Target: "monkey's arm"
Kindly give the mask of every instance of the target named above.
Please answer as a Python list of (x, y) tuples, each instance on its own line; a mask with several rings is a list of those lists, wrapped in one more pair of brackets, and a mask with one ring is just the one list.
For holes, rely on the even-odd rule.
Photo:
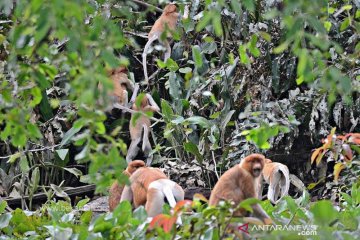
[(130, 186), (125, 186), (125, 188), (124, 188), (122, 193), (120, 202), (126, 201), (126, 200), (130, 202), (133, 206), (132, 202), (133, 204), (133, 193)]
[(128, 107), (131, 107), (134, 102), (135, 102), (139, 89), (139, 84), (136, 83), (133, 90), (132, 96), (128, 105)]
[(139, 149), (138, 144), (140, 143), (141, 139), (141, 137), (139, 137), (137, 138), (132, 140), (128, 150), (127, 152), (126, 159), (127, 163), (129, 163), (137, 156)]
[(142, 146), (142, 150), (145, 157), (146, 155), (146, 165), (149, 166), (150, 166), (153, 158), (152, 154), (150, 157), (150, 153), (152, 149), (151, 146), (149, 139), (149, 133), (150, 129), (149, 128), (146, 124), (143, 124), (143, 133)]
[(147, 70), (147, 61), (146, 59), (149, 48), (153, 42), (157, 39), (158, 39), (159, 35), (160, 34), (155, 34), (150, 37), (144, 48), (143, 55), (142, 53), (143, 66), (145, 82), (147, 85), (149, 82), (149, 80)]
[(148, 99), (150, 106), (150, 110), (154, 111), (155, 112), (159, 112), (160, 110), (159, 106), (158, 106), (152, 97), (148, 92), (146, 95), (146, 96)]

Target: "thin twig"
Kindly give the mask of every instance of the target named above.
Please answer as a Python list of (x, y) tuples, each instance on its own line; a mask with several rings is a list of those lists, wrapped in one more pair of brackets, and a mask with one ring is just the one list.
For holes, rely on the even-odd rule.
[(134, 32), (128, 31), (123, 30), (124, 33), (129, 34), (135, 36), (136, 36), (147, 39), (149, 37), (145, 34), (142, 34)]
[(164, 12), (163, 11), (163, 10), (151, 4), (138, 0), (133, 0), (133, 2), (134, 2), (147, 7), (151, 7), (155, 9), (155, 11), (159, 12), (160, 13)]
[[(120, 109), (126, 112), (133, 113), (140, 113), (145, 116), (148, 117), (144, 112), (140, 111), (137, 111), (121, 105), (118, 103), (114, 103), (113, 106), (114, 107), (118, 109)], [(158, 122), (163, 122), (163, 120), (152, 117), (149, 117), (152, 120)]]
[(212, 157), (214, 164), (214, 171), (217, 178), (218, 180), (219, 178), (219, 176), (216, 169), (217, 169), (217, 166), (214, 154), (214, 151), (212, 151)]
[[(25, 150), (20, 153), (24, 154), (30, 152), (36, 152), (48, 150), (54, 151), (55, 148), (59, 146), (60, 146), (60, 144), (56, 144), (56, 145), (49, 146), (40, 148), (34, 149)], [(10, 154), (12, 155), (4, 156), (0, 156), (0, 159), (5, 159), (9, 158), (13, 155), (15, 154)]]

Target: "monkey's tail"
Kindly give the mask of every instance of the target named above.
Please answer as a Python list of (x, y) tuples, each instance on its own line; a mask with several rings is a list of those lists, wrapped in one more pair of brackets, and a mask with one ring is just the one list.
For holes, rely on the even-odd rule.
[(142, 56), (142, 60), (144, 75), (145, 83), (147, 83), (148, 85), (149, 81), (147, 69), (147, 53), (149, 48), (152, 43), (153, 42), (157, 39), (156, 34), (154, 35), (150, 38), (149, 37), (148, 41), (145, 46), (144, 49)]
[(171, 208), (174, 208), (176, 204), (176, 202), (175, 198), (171, 189), (168, 185), (165, 185), (162, 190)]
[(286, 165), (280, 164), (276, 166), (277, 170), (274, 174), (273, 177), (273, 182), (271, 182), (268, 191), (268, 198), (271, 202), (275, 204), (279, 202), (281, 198), (287, 195), (288, 195), (288, 191), (290, 186), (289, 171)]
[(146, 141), (150, 141), (148, 140), (149, 138), (149, 130), (146, 124), (144, 124), (142, 125), (143, 129), (142, 145), (142, 150), (144, 154), (146, 147)]
[[(281, 178), (281, 183), (280, 187), (281, 191), (281, 197), (288, 195), (288, 193), (290, 185), (289, 170), (287, 166), (282, 164), (278, 166), (279, 171), (281, 171), (283, 176)], [(284, 180), (284, 184), (283, 182)]]

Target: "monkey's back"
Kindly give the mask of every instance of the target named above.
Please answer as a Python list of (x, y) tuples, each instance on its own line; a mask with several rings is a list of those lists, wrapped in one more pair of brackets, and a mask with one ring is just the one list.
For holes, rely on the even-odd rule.
[[(123, 193), (124, 185), (119, 185), (118, 181), (114, 181), (109, 190), (109, 197), (108, 201), (109, 205), (109, 210), (112, 211), (114, 210), (119, 203), (120, 202), (122, 191)], [(126, 170), (123, 171), (123, 174), (129, 177), (130, 177), (131, 174)]]
[[(176, 29), (177, 20), (178, 16), (178, 13), (171, 13), (168, 15), (163, 15), (157, 20), (155, 22), (151, 30), (148, 35), (148, 37), (149, 39), (153, 37), (155, 35), (159, 37), (160, 37), (161, 33), (165, 30), (166, 26), (167, 26), (170, 31), (175, 31)], [(167, 34), (167, 37), (171, 37), (172, 35), (169, 31)]]
[[(132, 114), (129, 125), (130, 125), (129, 130), (130, 128), (130, 135), (132, 140), (135, 140), (141, 137), (142, 135), (143, 129), (143, 125), (144, 125), (148, 126), (147, 131), (151, 130), (149, 129), (151, 124), (150, 120), (147, 116), (143, 116), (143, 115), (134, 120), (134, 114)], [(136, 121), (134, 126), (133, 120), (134, 121)]]
[(246, 199), (246, 195), (245, 191), (249, 186), (248, 182), (251, 181), (249, 174), (247, 171), (239, 167), (239, 165), (235, 165), (235, 166), (231, 168), (222, 175), (214, 187), (211, 193), (209, 204), (213, 206), (218, 204), (222, 200), (228, 200), (234, 201), (237, 206), (242, 200)]
[(144, 167), (139, 169), (133, 174), (132, 174), (130, 178), (132, 193), (133, 191), (133, 200), (135, 207), (137, 207), (141, 205), (145, 205), (146, 201), (146, 197), (148, 188), (151, 182), (155, 181), (159, 179), (167, 179), (167, 176), (160, 170), (161, 169)]

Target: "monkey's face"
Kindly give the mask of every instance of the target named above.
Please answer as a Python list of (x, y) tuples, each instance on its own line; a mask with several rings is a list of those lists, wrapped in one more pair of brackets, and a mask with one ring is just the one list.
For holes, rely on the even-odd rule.
[(264, 155), (260, 154), (252, 154), (248, 156), (241, 160), (240, 164), (239, 164), (241, 168), (245, 169), (247, 171), (254, 177), (259, 177), (262, 172), (264, 165), (265, 159)]
[(175, 4), (171, 4), (167, 5), (164, 9), (164, 13), (168, 14), (173, 13), (177, 11), (177, 8)]
[(256, 159), (256, 160), (252, 162), (252, 175), (255, 177), (259, 177), (263, 169), (264, 163), (264, 162), (259, 159)]

